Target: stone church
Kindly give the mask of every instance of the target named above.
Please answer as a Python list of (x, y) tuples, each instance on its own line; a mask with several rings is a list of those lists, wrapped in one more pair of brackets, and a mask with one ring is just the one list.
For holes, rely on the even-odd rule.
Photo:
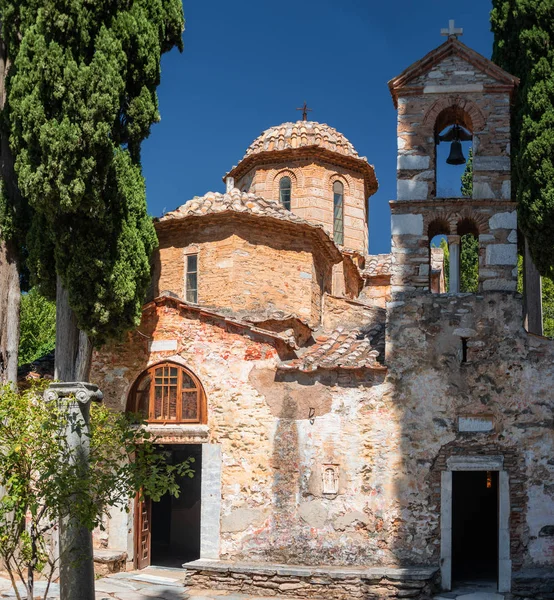
[[(154, 258), (152, 287), (140, 326), (124, 340), (95, 352), (91, 376), (112, 408), (140, 412), (175, 461), (194, 455), (195, 478), (182, 482), (180, 498), (132, 504), (130, 513), (114, 513), (95, 545), (124, 550), (136, 569), (154, 565), (185, 566), (194, 585), (269, 595), (388, 598), (423, 597), (466, 580), (483, 580), (499, 591), (538, 597), (554, 582), (554, 342), (523, 329), (522, 298), (516, 291), (518, 244), (516, 208), (510, 190), (510, 110), (518, 80), (460, 42), (452, 23), (445, 42), (388, 83), (398, 114), (397, 196), (392, 202), (392, 253), (368, 255), (368, 200), (379, 186), (372, 166), (341, 133), (327, 125), (305, 120), (270, 127), (251, 144), (243, 158), (225, 175), (226, 191), (194, 198), (155, 221), (160, 246)], [(452, 149), (463, 133), (473, 147), (473, 197), (443, 197), (437, 188), (438, 144), (444, 131), (451, 131)], [(460, 293), (460, 238), (469, 234), (478, 240), (478, 291)], [(439, 234), (449, 245), (449, 292), (445, 293), (442, 254), (429, 244)]]

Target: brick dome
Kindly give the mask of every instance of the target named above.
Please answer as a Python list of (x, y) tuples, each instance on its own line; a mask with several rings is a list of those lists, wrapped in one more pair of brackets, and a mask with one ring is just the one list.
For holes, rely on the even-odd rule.
[(245, 158), (262, 152), (292, 149), (309, 146), (319, 146), (331, 151), (347, 156), (358, 158), (358, 154), (349, 140), (341, 133), (326, 124), (310, 121), (299, 121), (295, 122), (287, 122), (267, 129), (250, 145), (245, 154)]

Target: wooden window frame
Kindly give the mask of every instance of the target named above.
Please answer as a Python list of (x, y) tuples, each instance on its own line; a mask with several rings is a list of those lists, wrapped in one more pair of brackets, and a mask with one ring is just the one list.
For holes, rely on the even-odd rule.
[[(139, 396), (137, 392), (142, 381), (147, 377), (151, 378), (150, 387), (148, 393), (148, 416), (145, 420), (150, 424), (203, 424), (207, 423), (206, 401), (203, 388), (198, 379), (193, 373), (181, 365), (169, 361), (165, 361), (151, 366), (140, 375), (133, 386), (127, 405), (127, 410), (131, 412), (139, 412)], [(154, 417), (155, 406), (156, 374), (156, 369), (165, 368), (177, 368), (176, 402), (175, 419), (159, 418)], [(187, 391), (196, 391), (197, 395), (197, 419), (182, 419), (182, 393)], [(193, 388), (183, 388), (183, 374), (190, 378), (196, 387)]]

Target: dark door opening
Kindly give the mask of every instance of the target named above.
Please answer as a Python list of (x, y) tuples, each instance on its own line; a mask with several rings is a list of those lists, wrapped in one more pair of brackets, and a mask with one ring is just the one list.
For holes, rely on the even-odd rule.
[(166, 493), (158, 502), (151, 502), (151, 565), (174, 567), (180, 567), (183, 563), (200, 558), (200, 516), (201, 494), (201, 445), (165, 445), (162, 450), (171, 452), (170, 461), (174, 464), (184, 461), (189, 457), (194, 457), (195, 462), (191, 465), (195, 472), (193, 478), (183, 477), (179, 480), (180, 493), (178, 499)]
[(453, 473), (452, 506), (452, 583), (483, 581), (497, 582), (498, 574), (498, 471), (455, 471)]

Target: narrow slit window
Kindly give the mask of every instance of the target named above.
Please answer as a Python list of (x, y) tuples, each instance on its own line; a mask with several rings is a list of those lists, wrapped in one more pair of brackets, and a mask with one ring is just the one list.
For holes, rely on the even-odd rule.
[(287, 176), (280, 178), (279, 187), (279, 194), (280, 202), (285, 209), (290, 210), (291, 208), (291, 179)]
[(344, 244), (344, 185), (339, 181), (335, 181), (333, 185), (333, 204), (334, 208), (333, 219), (333, 238), (336, 243), (342, 245)]
[(185, 283), (186, 301), (191, 303), (198, 304), (198, 255), (196, 254), (186, 255), (186, 274)]

